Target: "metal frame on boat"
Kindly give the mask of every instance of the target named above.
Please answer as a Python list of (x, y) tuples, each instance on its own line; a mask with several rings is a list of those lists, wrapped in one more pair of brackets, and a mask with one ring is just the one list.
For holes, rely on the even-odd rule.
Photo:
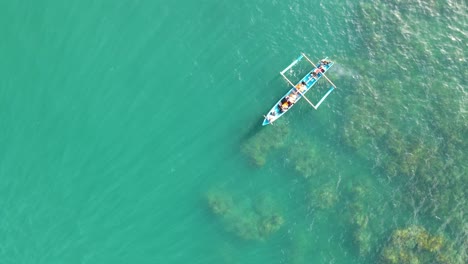
[[(271, 124), (291, 109), (293, 105), (303, 98), (316, 110), (328, 96), (336, 87), (325, 74), (331, 67), (334, 63), (326, 58), (315, 64), (302, 52), (301, 55), (282, 71), (280, 73), (293, 88), (288, 91), (273, 107), (264, 117), (263, 126)], [(303, 59), (304, 58), (315, 67), (310, 71), (294, 85), (284, 74), (300, 61)], [(315, 85), (322, 76), (331, 84), (331, 86), (327, 93), (315, 104), (310, 101), (305, 95), (313, 85)]]

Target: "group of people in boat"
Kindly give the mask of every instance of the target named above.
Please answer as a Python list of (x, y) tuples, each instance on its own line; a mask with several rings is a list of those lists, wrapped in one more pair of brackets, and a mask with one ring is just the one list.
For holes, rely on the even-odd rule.
[[(306, 81), (302, 81), (302, 82), (296, 85), (294, 90), (291, 91), (288, 95), (283, 98), (282, 99), (278, 105), (280, 112), (282, 113), (286, 111), (299, 99), (299, 95), (301, 95), (306, 91), (307, 87)], [(316, 78), (321, 74), (325, 72), (325, 67), (323, 67), (327, 65), (331, 62), (329, 60), (323, 59), (325, 60), (321, 60), (319, 66), (313, 70), (310, 74), (312, 78)], [(271, 111), (265, 118), (270, 122), (274, 121), (275, 119), (276, 113), (275, 111)]]
[(306, 91), (307, 87), (306, 83), (303, 81), (295, 86), (296, 89), (292, 90), (289, 94), (280, 101), (279, 106), (280, 111), (283, 112), (287, 111), (298, 99), (300, 94)]
[[(296, 102), (299, 97), (299, 94), (302, 94), (307, 88), (306, 82), (302, 81), (302, 82), (297, 85), (296, 84), (295, 90), (294, 90), (280, 101), (279, 105), (278, 105), (281, 112), (285, 112), (286, 111)], [(331, 62), (327, 60), (321, 60), (319, 65), (315, 70), (311, 72), (311, 77), (315, 78), (320, 74), (324, 73), (325, 72), (325, 68), (323, 66), (327, 65)]]
[(312, 71), (310, 75), (314, 78), (315, 78), (321, 74), (325, 72), (325, 70), (323, 66), (327, 65), (331, 62), (327, 60), (322, 60), (321, 59), (320, 64), (314, 71)]

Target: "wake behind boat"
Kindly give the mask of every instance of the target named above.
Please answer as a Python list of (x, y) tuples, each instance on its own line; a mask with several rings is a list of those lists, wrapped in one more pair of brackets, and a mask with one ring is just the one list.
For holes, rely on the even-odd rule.
[[(288, 82), (293, 88), (288, 91), (273, 107), (264, 117), (263, 126), (271, 124), (292, 108), (302, 97), (316, 110), (325, 99), (336, 87), (325, 75), (325, 74), (331, 67), (334, 63), (326, 58), (315, 64), (303, 53), (298, 58), (282, 71), (280, 73)], [(283, 74), (289, 70), (303, 58), (305, 58), (315, 67), (310, 71), (294, 85), (294, 84)], [(323, 76), (332, 85), (326, 94), (314, 105), (305, 95), (318, 81)]]

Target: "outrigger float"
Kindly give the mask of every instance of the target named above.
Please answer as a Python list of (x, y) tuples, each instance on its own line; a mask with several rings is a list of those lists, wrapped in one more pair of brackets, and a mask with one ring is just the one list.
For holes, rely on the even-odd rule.
[[(325, 74), (331, 67), (334, 63), (326, 58), (315, 64), (302, 52), (301, 55), (280, 73), (293, 88), (286, 93), (273, 107), (264, 117), (263, 126), (271, 124), (291, 109), (293, 105), (299, 101), (302, 97), (316, 110), (328, 96), (336, 87)], [(284, 74), (300, 61), (304, 58), (315, 67), (309, 72), (297, 83), (293, 84)], [(314, 105), (305, 95), (318, 81), (323, 76), (331, 85), (331, 87), (325, 95)]]

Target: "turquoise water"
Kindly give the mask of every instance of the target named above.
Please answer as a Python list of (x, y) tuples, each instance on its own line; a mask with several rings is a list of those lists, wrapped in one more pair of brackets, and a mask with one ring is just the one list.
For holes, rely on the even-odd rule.
[[(43, 1), (1, 1), (0, 6), (0, 71), (2, 75), (0, 83), (0, 263), (467, 263), (467, 196), (467, 47), (468, 9), (464, 1), (453, 0), (303, 1), (175, 1)], [(303, 100), (272, 126), (261, 127), (262, 117), (289, 88), (278, 73), (302, 52), (317, 60), (327, 56), (336, 62), (328, 75), (338, 87), (316, 111)], [(324, 81), (316, 87), (327, 89)]]

